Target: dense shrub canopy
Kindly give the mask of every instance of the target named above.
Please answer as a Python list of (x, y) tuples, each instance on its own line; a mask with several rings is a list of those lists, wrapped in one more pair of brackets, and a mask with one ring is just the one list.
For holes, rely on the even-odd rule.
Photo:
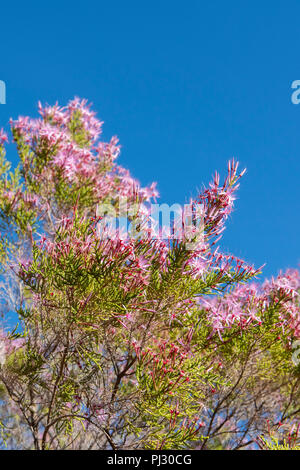
[[(300, 405), (299, 387), (300, 369), (296, 347), (300, 346), (299, 271), (291, 270), (263, 284), (252, 281), (260, 272), (234, 256), (219, 252), (217, 245), (232, 209), (240, 177), (237, 163), (229, 161), (227, 177), (221, 185), (219, 174), (189, 205), (193, 223), (184, 231), (185, 214), (168, 228), (153, 224), (151, 208), (158, 195), (155, 184), (144, 188), (116, 163), (120, 148), (116, 136), (107, 143), (100, 140), (102, 125), (85, 101), (76, 98), (65, 107), (39, 105), (40, 119), (21, 118), (11, 122), (12, 139), (18, 151), (19, 164), (13, 172), (5, 157), (6, 133), (0, 132), (0, 228), (2, 328), (0, 332), (0, 354), (1, 446), (10, 448), (57, 449), (172, 449), (187, 448), (236, 449), (275, 446), (297, 448)], [(116, 218), (127, 221), (131, 228), (123, 230), (106, 222)], [(12, 326), (11, 313), (17, 324)]]

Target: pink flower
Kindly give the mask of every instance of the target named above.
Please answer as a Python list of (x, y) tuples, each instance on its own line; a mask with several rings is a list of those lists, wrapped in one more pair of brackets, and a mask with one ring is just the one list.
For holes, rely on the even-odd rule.
[(3, 129), (0, 129), (0, 145), (2, 145), (5, 143), (3, 142), (8, 142), (8, 137), (6, 133), (5, 133)]

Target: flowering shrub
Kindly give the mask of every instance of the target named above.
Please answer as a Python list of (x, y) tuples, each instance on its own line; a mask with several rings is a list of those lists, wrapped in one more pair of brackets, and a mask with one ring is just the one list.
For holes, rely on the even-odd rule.
[[(116, 136), (107, 143), (100, 140), (102, 125), (85, 101), (74, 99), (65, 107), (39, 105), (40, 119), (21, 118), (11, 122), (12, 135), (21, 162), (12, 173), (5, 155), (6, 133), (0, 132), (0, 206), (3, 328), (0, 335), (0, 384), (2, 444), (14, 448), (55, 449), (144, 449), (217, 448), (236, 449), (258, 445), (259, 436), (282, 423), (294, 427), (299, 421), (299, 366), (292, 361), (293, 341), (300, 337), (300, 319), (299, 302), (300, 276), (298, 271), (290, 271), (260, 285), (252, 281), (260, 272), (234, 256), (220, 253), (217, 245), (232, 209), (240, 178), (244, 172), (238, 173), (238, 164), (231, 160), (223, 185), (217, 173), (210, 185), (191, 202), (191, 208), (200, 204), (201, 212), (194, 212), (194, 219), (201, 217), (201, 238), (194, 229), (178, 238), (176, 227), (156, 229), (151, 224), (150, 204), (158, 195), (155, 184), (144, 188), (116, 163), (120, 148)], [(111, 212), (122, 219), (124, 198), (130, 209), (128, 219), (134, 229), (120, 236), (120, 230), (107, 226), (106, 221)], [(5, 320), (11, 310), (17, 314), (18, 322), (14, 330)]]

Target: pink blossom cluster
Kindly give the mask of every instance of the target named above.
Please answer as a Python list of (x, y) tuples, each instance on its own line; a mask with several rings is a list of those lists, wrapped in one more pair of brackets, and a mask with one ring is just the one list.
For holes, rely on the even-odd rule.
[(41, 103), (38, 104), (40, 113), (44, 120), (55, 124), (64, 128), (69, 125), (75, 112), (79, 111), (82, 122), (88, 138), (92, 142), (96, 142), (102, 131), (103, 122), (99, 121), (96, 117), (96, 113), (90, 110), (87, 100), (81, 100), (77, 97), (68, 103), (68, 107), (59, 107), (57, 103), (53, 106), (47, 106), (43, 107)]
[[(59, 174), (70, 184), (87, 183), (93, 191), (99, 203), (107, 197), (111, 197), (123, 195), (134, 200), (137, 196), (142, 200), (148, 201), (158, 195), (155, 184), (145, 188), (141, 188), (138, 182), (132, 178), (127, 170), (114, 163), (120, 151), (117, 137), (113, 136), (109, 143), (99, 141), (103, 123), (97, 119), (95, 113), (91, 111), (86, 101), (75, 98), (65, 108), (57, 105), (43, 107), (39, 102), (39, 111), (42, 118), (32, 119), (25, 117), (20, 117), (16, 120), (10, 122), (14, 138), (23, 153), (23, 164), (25, 172), (25, 179), (29, 176), (32, 181), (39, 182), (43, 188), (55, 186)], [(43, 166), (41, 162), (46, 154), (48, 159)], [(83, 142), (76, 140), (79, 134), (83, 137)], [(4, 133), (2, 139), (6, 139)]]
[(186, 372), (182, 369), (184, 362), (188, 356), (188, 353), (179, 346), (173, 343), (168, 344), (165, 340), (159, 342), (154, 339), (154, 343), (157, 343), (157, 351), (149, 349), (145, 350), (140, 354), (140, 352), (136, 345), (134, 345), (138, 357), (141, 357), (145, 368), (147, 369), (152, 381), (154, 389), (157, 389), (162, 383), (166, 393), (173, 396), (175, 389), (183, 384), (190, 382), (190, 378)]
[(5, 133), (3, 129), (0, 129), (0, 145), (2, 145), (6, 142), (8, 142), (8, 137), (6, 133)]
[(203, 208), (205, 220), (205, 230), (208, 237), (215, 238), (214, 243), (216, 243), (220, 238), (222, 233), (225, 229), (225, 222), (232, 211), (236, 192), (239, 187), (238, 181), (244, 174), (246, 170), (245, 169), (240, 173), (238, 173), (238, 163), (233, 158), (228, 164), (228, 173), (223, 185), (220, 186), (220, 177), (218, 173), (216, 173), (213, 181), (209, 185), (198, 197), (198, 202), (200, 202)]
[(280, 273), (277, 277), (265, 282), (262, 286), (256, 283), (252, 283), (247, 285), (238, 285), (230, 292), (220, 297), (215, 296), (203, 298), (199, 301), (200, 305), (206, 310), (208, 319), (214, 331), (217, 331), (221, 338), (222, 330), (230, 328), (235, 325), (245, 328), (251, 324), (260, 325), (264, 320), (264, 314), (271, 306), (275, 306), (279, 309), (280, 323), (283, 328), (289, 328), (292, 334), (300, 338), (300, 306), (299, 302), (300, 282), (300, 274), (298, 270), (289, 270), (284, 274)]
[(283, 324), (287, 324), (290, 329), (292, 330), (295, 337), (300, 338), (300, 272), (296, 269), (289, 269), (284, 273), (280, 273), (277, 277), (265, 282), (263, 287), (269, 294), (269, 296), (273, 301), (282, 302), (282, 316)]

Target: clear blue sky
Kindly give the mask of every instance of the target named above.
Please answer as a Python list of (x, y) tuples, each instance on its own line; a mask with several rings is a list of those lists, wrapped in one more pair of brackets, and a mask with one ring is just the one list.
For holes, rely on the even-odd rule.
[(6, 126), (10, 116), (36, 115), (37, 100), (52, 104), (57, 100), (63, 105), (76, 94), (93, 102), (100, 118), (105, 121), (104, 138), (118, 134), (122, 145), (120, 164), (127, 167), (144, 185), (157, 180), (162, 202), (183, 204), (203, 183), (207, 183), (216, 169), (224, 173), (228, 159), (234, 156), (249, 170), (242, 182), (236, 207), (222, 242), (222, 248), (244, 258), (257, 266), (267, 262), (264, 277), (289, 267), (296, 267), (300, 261), (299, 240), (300, 107), (291, 103), (291, 82), (300, 78), (300, 1), (185, 1), (87, 1), (83, 2), (55, 1), (1, 2), (0, 53), (0, 78), (7, 84), (7, 105), (0, 105), (0, 126)]

